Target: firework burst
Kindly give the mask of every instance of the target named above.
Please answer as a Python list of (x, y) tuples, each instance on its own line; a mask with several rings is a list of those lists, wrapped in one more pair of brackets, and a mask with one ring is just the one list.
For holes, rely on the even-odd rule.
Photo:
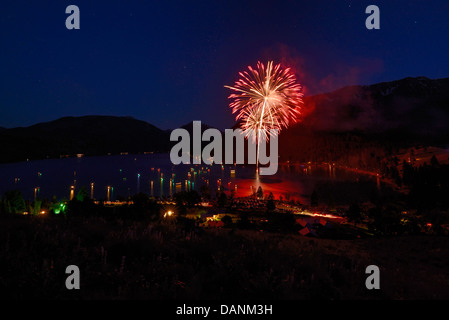
[(279, 63), (274, 67), (272, 61), (268, 62), (266, 66), (259, 61), (255, 69), (249, 66), (248, 71), (240, 72), (239, 74), (241, 78), (237, 81), (234, 86), (224, 86), (234, 91), (228, 98), (234, 100), (229, 104), (233, 114), (236, 114), (236, 120), (241, 120), (241, 127), (247, 137), (251, 137), (260, 141), (260, 137), (268, 139), (270, 130), (275, 128), (279, 133), (282, 128), (286, 128), (291, 123), (297, 122), (299, 118), (303, 95), (301, 91), (301, 85), (297, 83), (296, 78), (289, 68), (282, 69)]
[(273, 62), (269, 61), (266, 66), (259, 61), (255, 69), (249, 66), (248, 71), (240, 72), (239, 74), (241, 78), (236, 82), (234, 86), (224, 86), (234, 91), (228, 98), (234, 100), (229, 104), (233, 114), (236, 114), (236, 120), (241, 122), (241, 128), (248, 139), (250, 138), (257, 143), (257, 159), (256, 164), (258, 169), (259, 147), (259, 143), (263, 140), (268, 140), (271, 134), (278, 134), (282, 128), (286, 128), (291, 123), (297, 122), (301, 113), (302, 99), (301, 85), (297, 83), (296, 78), (289, 68), (282, 69), (279, 63), (273, 67)]
[[(280, 125), (278, 121), (276, 116), (267, 112), (261, 115), (259, 108), (250, 108), (247, 110), (241, 110), (241, 117), (242, 121), (240, 127), (247, 138), (251, 138), (255, 142), (258, 138), (264, 140), (269, 140), (269, 132), (278, 132), (280, 129)], [(273, 129), (278, 131), (269, 131)], [(260, 136), (257, 134), (260, 133)]]

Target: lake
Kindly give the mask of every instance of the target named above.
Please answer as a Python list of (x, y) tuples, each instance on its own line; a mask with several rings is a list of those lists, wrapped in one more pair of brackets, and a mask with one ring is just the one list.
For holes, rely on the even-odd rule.
[(26, 199), (32, 200), (36, 197), (51, 199), (54, 195), (59, 199), (69, 199), (72, 191), (75, 196), (83, 185), (90, 195), (96, 200), (114, 200), (128, 197), (140, 192), (156, 196), (169, 196), (177, 191), (193, 189), (199, 191), (202, 185), (209, 185), (213, 194), (220, 184), (228, 194), (232, 189), (238, 197), (251, 195), (260, 185), (265, 193), (272, 192), (276, 198), (287, 193), (304, 203), (308, 203), (312, 192), (317, 183), (325, 181), (357, 181), (363, 175), (337, 167), (329, 165), (311, 166), (307, 165), (281, 166), (275, 176), (256, 176), (255, 166), (229, 165), (172, 165), (168, 154), (139, 154), (137, 155), (118, 155), (38, 160), (0, 165), (0, 193), (15, 189), (20, 190)]

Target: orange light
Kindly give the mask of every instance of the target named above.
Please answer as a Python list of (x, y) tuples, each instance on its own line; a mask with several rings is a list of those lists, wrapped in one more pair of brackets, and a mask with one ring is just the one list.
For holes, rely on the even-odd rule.
[(168, 211), (164, 214), (164, 218), (167, 217), (169, 217), (173, 215), (173, 211), (170, 210)]

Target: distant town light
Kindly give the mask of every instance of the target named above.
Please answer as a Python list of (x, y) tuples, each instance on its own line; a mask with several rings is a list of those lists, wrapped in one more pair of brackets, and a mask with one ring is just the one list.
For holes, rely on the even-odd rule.
[(174, 213), (174, 212), (170, 210), (168, 211), (164, 214), (164, 218), (169, 217), (171, 217)]

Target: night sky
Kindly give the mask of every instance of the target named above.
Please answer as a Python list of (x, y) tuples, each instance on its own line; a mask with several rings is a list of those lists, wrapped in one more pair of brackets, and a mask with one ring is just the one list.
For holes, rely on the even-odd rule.
[[(336, 1), (153, 1), (26, 1), (0, 1), (0, 126), (7, 127), (26, 126), (67, 116), (98, 115), (131, 116), (151, 123), (162, 129), (174, 129), (193, 120), (199, 120), (222, 129), (235, 123), (228, 107), (228, 90), (223, 85), (232, 85), (238, 78), (238, 72), (260, 61), (273, 60), (293, 68), (307, 95), (331, 91), (346, 85), (365, 84), (395, 80), (410, 76), (426, 76), (430, 78), (449, 78), (449, 1)], [(380, 30), (367, 30), (365, 7), (374, 3), (380, 7)], [(80, 30), (69, 30), (65, 28), (66, 6), (76, 4), (80, 10)]]

